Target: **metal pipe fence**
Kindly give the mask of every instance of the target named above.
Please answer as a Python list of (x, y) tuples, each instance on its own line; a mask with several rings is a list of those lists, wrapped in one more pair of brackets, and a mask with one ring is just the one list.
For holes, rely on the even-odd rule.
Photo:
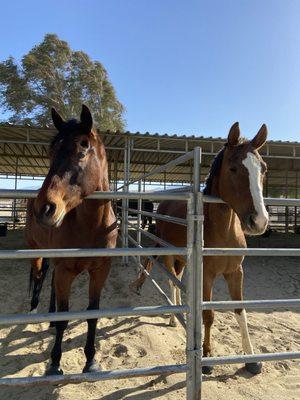
[[(130, 144), (128, 143), (126, 161), (126, 181), (123, 186), (123, 191), (95, 193), (87, 198), (94, 199), (123, 199), (122, 226), (122, 242), (125, 248), (107, 249), (86, 249), (0, 250), (0, 259), (32, 258), (41, 257), (95, 257), (110, 256), (133, 257), (139, 266), (146, 272), (140, 261), (141, 256), (149, 257), (154, 262), (153, 256), (174, 255), (186, 256), (187, 283), (186, 287), (187, 305), (174, 305), (149, 273), (148, 276), (155, 287), (169, 305), (164, 306), (119, 308), (71, 312), (65, 313), (0, 315), (0, 325), (34, 323), (75, 319), (87, 319), (114, 316), (149, 315), (175, 314), (186, 328), (186, 364), (178, 365), (157, 366), (139, 369), (111, 371), (88, 374), (73, 374), (61, 376), (14, 378), (0, 378), (0, 386), (25, 386), (67, 383), (94, 382), (100, 380), (156, 375), (165, 375), (186, 372), (187, 400), (201, 400), (202, 367), (222, 364), (290, 359), (300, 359), (300, 352), (275, 353), (206, 358), (202, 356), (202, 311), (210, 309), (223, 309), (246, 308), (257, 309), (280, 308), (295, 308), (300, 306), (300, 299), (231, 301), (218, 302), (214, 301), (209, 302), (203, 301), (202, 289), (203, 285), (203, 256), (229, 256), (233, 255), (266, 256), (300, 256), (300, 249), (275, 249), (205, 248), (203, 242), (203, 203), (221, 203), (222, 200), (208, 196), (203, 196), (200, 190), (200, 178), (201, 150), (198, 148), (161, 167), (143, 175), (135, 181), (129, 181)], [(140, 229), (141, 215), (146, 215), (142, 208), (142, 199), (160, 200), (187, 200), (187, 218), (178, 222), (187, 226), (187, 244), (185, 248), (178, 248), (162, 242), (160, 238)], [(165, 171), (181, 163), (193, 160), (193, 186), (184, 189), (146, 193), (140, 191), (142, 182), (152, 174)], [(38, 191), (10, 190), (0, 190), (0, 198), (34, 198)], [(264, 203), (271, 205), (277, 204), (282, 205), (300, 206), (300, 199), (268, 199)], [(134, 225), (128, 223), (128, 211), (138, 214), (137, 224), (134, 228), (137, 233), (137, 241), (128, 234), (129, 226), (132, 230)], [(141, 247), (141, 237), (143, 233), (163, 247)], [(128, 208), (128, 199), (138, 199), (138, 211)], [(139, 182), (139, 192), (129, 192), (130, 184)], [(175, 278), (172, 282), (182, 289), (182, 283)], [(179, 223), (175, 220), (167, 218), (168, 222)], [(134, 247), (128, 247), (129, 240)], [(186, 314), (185, 322), (182, 314)]]

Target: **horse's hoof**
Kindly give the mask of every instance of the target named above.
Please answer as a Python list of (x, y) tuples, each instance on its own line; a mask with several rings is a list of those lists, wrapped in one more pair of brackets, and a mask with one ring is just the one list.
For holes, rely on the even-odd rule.
[(95, 360), (94, 360), (89, 363), (86, 363), (85, 367), (84, 367), (82, 372), (85, 373), (94, 373), (101, 372), (101, 368), (100, 367), (96, 362)]
[(246, 370), (252, 374), (255, 375), (260, 374), (262, 370), (262, 363), (260, 362), (256, 363), (246, 363), (245, 366)]
[(169, 326), (172, 327), (177, 327), (177, 323), (175, 319), (171, 319), (169, 322)]
[(133, 284), (132, 282), (129, 286), (129, 289), (134, 293), (140, 296), (141, 294), (141, 288), (138, 286), (133, 282)]
[(56, 335), (56, 328), (53, 326), (49, 325), (49, 326), (48, 330), (51, 335)]
[(212, 366), (203, 366), (202, 369), (202, 374), (208, 375), (212, 374), (213, 368)]
[(46, 370), (45, 374), (46, 376), (53, 375), (63, 375), (63, 370), (60, 368), (55, 366), (51, 366)]

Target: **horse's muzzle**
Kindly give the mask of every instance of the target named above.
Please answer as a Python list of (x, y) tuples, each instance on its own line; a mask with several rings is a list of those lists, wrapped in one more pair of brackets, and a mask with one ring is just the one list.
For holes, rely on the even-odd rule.
[(243, 230), (245, 234), (251, 236), (260, 235), (264, 233), (267, 228), (269, 220), (268, 215), (269, 214), (263, 215), (258, 215), (257, 213), (248, 214), (245, 218), (241, 219), (242, 225)]
[(51, 202), (47, 202), (49, 203), (44, 204), (38, 212), (37, 212), (35, 208), (34, 209), (34, 214), (37, 221), (41, 226), (46, 227), (58, 227), (60, 226), (65, 215), (65, 214), (64, 210), (63, 210), (59, 212), (55, 203)]

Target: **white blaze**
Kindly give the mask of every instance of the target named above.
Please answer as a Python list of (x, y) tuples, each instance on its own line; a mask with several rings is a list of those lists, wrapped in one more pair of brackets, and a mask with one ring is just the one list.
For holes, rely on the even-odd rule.
[(260, 162), (254, 154), (248, 151), (246, 158), (242, 161), (243, 165), (247, 168), (249, 174), (250, 190), (252, 197), (255, 210), (257, 214), (255, 221), (257, 225), (265, 227), (268, 219), (268, 214), (264, 204), (263, 197), (263, 190), (261, 180), (261, 166)]

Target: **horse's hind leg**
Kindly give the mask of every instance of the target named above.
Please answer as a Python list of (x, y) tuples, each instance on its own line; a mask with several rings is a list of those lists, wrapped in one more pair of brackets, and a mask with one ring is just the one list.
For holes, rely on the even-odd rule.
[(33, 283), (32, 294), (30, 313), (36, 313), (40, 299), (40, 295), (42, 288), (47, 272), (49, 268), (49, 260), (45, 258), (38, 258), (31, 261), (30, 284), (30, 292)]
[[(163, 262), (167, 269), (175, 276), (176, 276), (175, 265), (175, 261), (174, 256), (164, 256), (163, 258)], [(171, 302), (175, 305), (177, 304), (178, 295), (177, 290), (177, 286), (170, 280), (169, 279), (170, 294), (171, 294), (170, 298)], [(172, 314), (170, 318), (169, 325), (173, 327), (177, 327), (177, 322), (176, 318), (174, 314)]]
[[(236, 300), (240, 301), (243, 300), (243, 270), (241, 265), (238, 270), (230, 274), (223, 274), (227, 282), (229, 290), (232, 300)], [(235, 316), (240, 328), (242, 339), (242, 344), (243, 350), (245, 354), (254, 354), (248, 330), (247, 322), (246, 309), (235, 309)], [(247, 370), (253, 374), (260, 374), (262, 367), (262, 363), (246, 363), (245, 366)]]
[[(89, 301), (88, 310), (94, 310), (99, 309), (99, 304), (101, 291), (104, 285), (108, 275), (110, 269), (110, 265), (111, 261), (105, 261), (105, 265), (101, 265), (100, 267), (89, 272), (90, 273), (89, 294)], [(84, 350), (86, 358), (86, 363), (82, 373), (91, 372), (96, 372), (101, 371), (94, 358), (95, 354), (95, 335), (96, 331), (97, 319), (87, 319), (88, 328), (86, 344)]]
[[(56, 301), (55, 286), (54, 277), (55, 271), (54, 269), (52, 274), (51, 289), (50, 302), (49, 309), (49, 313), (52, 313), (56, 311)], [(55, 327), (55, 321), (51, 321), (49, 325), (50, 327), (51, 328)]]
[[(182, 280), (183, 272), (184, 274), (184, 269), (186, 265), (186, 261), (183, 259), (177, 259), (175, 262), (176, 278), (180, 281)], [(181, 295), (181, 291), (179, 287), (177, 285), (176, 288), (176, 305), (182, 305)]]
[[(138, 276), (138, 278), (129, 285), (130, 289), (134, 291), (135, 293), (140, 294), (141, 289), (147, 277), (147, 276), (143, 270), (141, 270)], [(146, 257), (145, 258), (143, 264), (143, 265), (147, 272), (151, 272), (152, 268), (153, 268), (154, 262)]]
[[(75, 273), (62, 267), (58, 269), (56, 265), (54, 278), (55, 288), (57, 299), (57, 309), (59, 312), (68, 311), (69, 307), (69, 298), (71, 285), (77, 273)], [(68, 324), (68, 321), (55, 321), (56, 335), (55, 342), (51, 354), (51, 362), (50, 366), (46, 371), (46, 375), (60, 375), (64, 373), (60, 367), (60, 363), (62, 352), (61, 346), (64, 332)]]

